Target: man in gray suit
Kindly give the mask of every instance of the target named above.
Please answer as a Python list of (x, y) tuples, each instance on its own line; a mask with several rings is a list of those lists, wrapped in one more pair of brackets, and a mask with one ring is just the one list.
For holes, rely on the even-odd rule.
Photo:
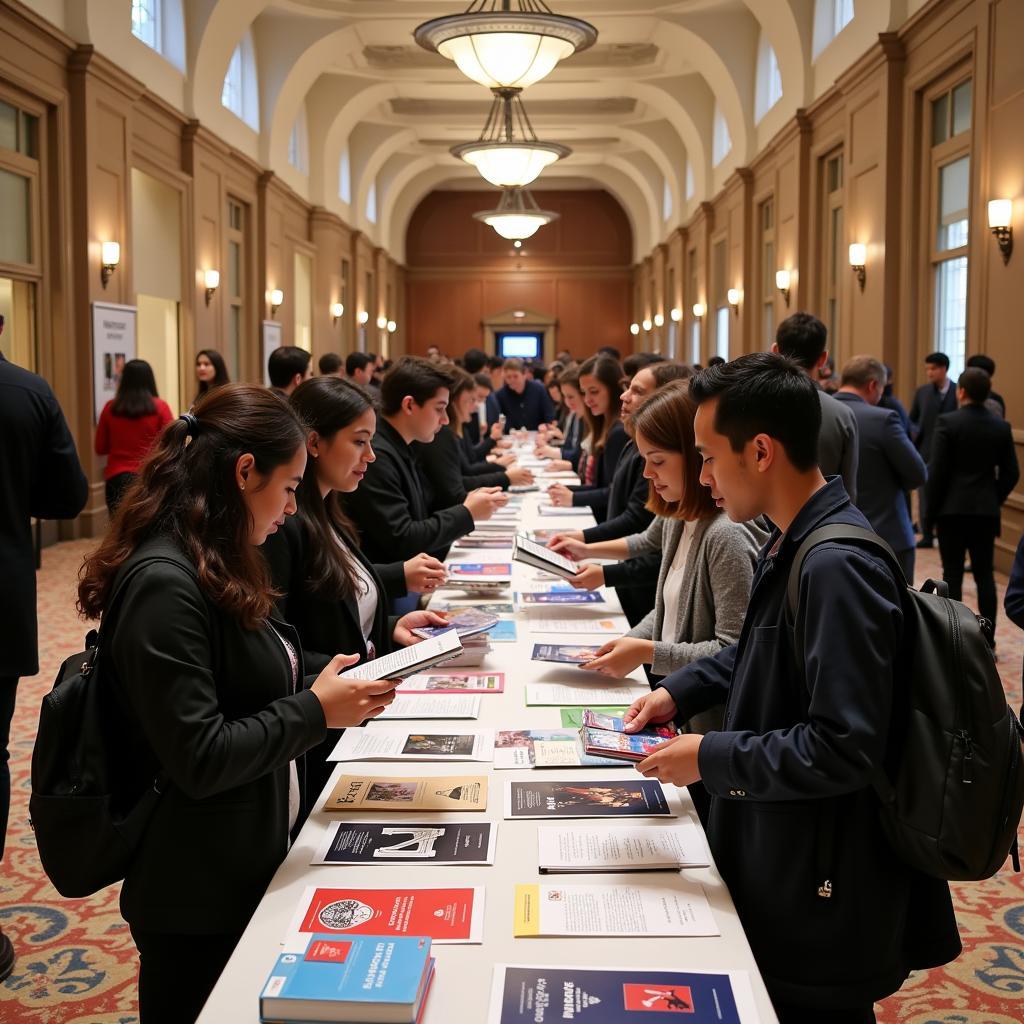
[(871, 356), (857, 356), (843, 367), (840, 388), (834, 397), (848, 408), (857, 419), (859, 456), (857, 504), (875, 530), (895, 551), (908, 582), (914, 583), (915, 537), (904, 493), (923, 486), (927, 477), (926, 464), (908, 436), (896, 411), (878, 406), (886, 384), (886, 367)]
[[(841, 475), (849, 497), (855, 504), (857, 499), (858, 459), (857, 422), (852, 412), (845, 405), (826, 393), (819, 385), (818, 394), (821, 406), (821, 425), (818, 447), (818, 463), (823, 476)], [(821, 320), (809, 313), (797, 312), (779, 324), (772, 350), (797, 362), (811, 378), (815, 379), (815, 372), (826, 363), (828, 356), (826, 348), (827, 328)]]

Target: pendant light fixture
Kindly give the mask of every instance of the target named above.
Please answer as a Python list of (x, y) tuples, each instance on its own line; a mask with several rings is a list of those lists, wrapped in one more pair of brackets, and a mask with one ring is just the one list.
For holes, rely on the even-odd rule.
[(474, 213), (473, 217), (492, 227), (501, 237), (511, 240), (523, 240), (531, 237), (542, 227), (556, 220), (560, 216), (557, 212), (541, 210), (528, 190), (521, 188), (509, 188), (504, 191), (496, 209)]
[(475, 166), (486, 180), (497, 187), (523, 187), (533, 182), (546, 167), (571, 153), (571, 148), (558, 143), (540, 141), (535, 134), (519, 95), (520, 90), (512, 88), (492, 89), (495, 98), (483, 130), (477, 141), (454, 146), (450, 151), (453, 155)]
[(422, 24), (414, 31), (414, 38), (418, 44), (454, 62), (467, 77), (489, 88), (525, 88), (545, 77), (561, 60), (593, 45), (598, 31), (591, 24), (576, 18), (554, 14), (543, 0), (474, 0), (464, 13), (433, 19)]

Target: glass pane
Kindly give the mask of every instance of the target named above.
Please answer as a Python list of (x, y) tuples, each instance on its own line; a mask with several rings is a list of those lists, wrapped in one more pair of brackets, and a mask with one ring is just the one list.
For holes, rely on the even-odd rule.
[(729, 357), (729, 326), (730, 308), (726, 306), (718, 309), (716, 313), (716, 354), (728, 361)]
[(835, 351), (838, 344), (839, 321), (838, 312), (838, 298), (833, 297), (828, 300), (828, 333), (827, 348), (830, 353)]
[(236, 298), (241, 296), (241, 245), (237, 242), (231, 241), (228, 245), (228, 289), (227, 293), (230, 298)]
[(762, 285), (764, 296), (769, 299), (773, 294), (775, 283), (775, 271), (774, 246), (772, 242), (766, 242), (764, 246), (763, 275), (763, 283)]
[(966, 328), (967, 273), (968, 260), (964, 256), (940, 262), (936, 267), (934, 333), (933, 345), (936, 350), (946, 353), (950, 360), (949, 375), (955, 381), (964, 368)]
[(949, 94), (947, 93), (933, 101), (932, 106), (932, 146), (937, 145), (949, 139)]
[(971, 120), (972, 90), (972, 84), (970, 79), (955, 88), (952, 93), (953, 116), (952, 132), (954, 136), (966, 131), (970, 128)]
[(763, 349), (766, 351), (770, 350), (775, 340), (774, 305), (773, 301), (766, 301), (764, 306), (763, 317)]
[(700, 321), (695, 319), (691, 322), (691, 349), (690, 356), (692, 364), (699, 364), (701, 361), (701, 336)]
[(762, 221), (764, 230), (770, 230), (773, 226), (773, 203), (769, 201), (763, 204), (763, 208)]
[(33, 159), (38, 159), (38, 117), (21, 112), (21, 129), (19, 135), (19, 150), (23, 155)]
[(831, 210), (830, 224), (828, 279), (833, 290), (836, 284), (840, 262), (840, 248), (843, 235), (843, 214), (842, 207), (838, 207)]
[(30, 182), (28, 178), (0, 169), (0, 224), (4, 225), (0, 231), (0, 262), (27, 264), (31, 262), (30, 225)]
[(229, 317), (227, 347), (227, 358), (230, 376), (232, 380), (240, 380), (239, 364), (241, 341), (241, 308), (232, 304), (229, 308)]
[(0, 148), (12, 150), (17, 150), (18, 122), (18, 112), (16, 108), (0, 101)]
[(842, 155), (829, 159), (827, 165), (827, 189), (828, 193), (834, 192), (842, 187)]
[(35, 286), (30, 283), (0, 277), (0, 314), (5, 320), (4, 330), (0, 337), (0, 352), (13, 363), (33, 372), (37, 372), (35, 297)]
[(941, 252), (967, 244), (969, 220), (969, 192), (970, 158), (966, 156), (939, 168), (939, 199), (937, 247)]

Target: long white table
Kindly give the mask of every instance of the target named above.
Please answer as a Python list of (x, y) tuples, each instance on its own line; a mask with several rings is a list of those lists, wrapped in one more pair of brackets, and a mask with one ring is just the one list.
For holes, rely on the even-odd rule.
[[(489, 775), (489, 803), (484, 813), (412, 813), (413, 820), (487, 820), (498, 823), (496, 859), (492, 866), (314, 865), (310, 863), (330, 823), (341, 817), (399, 823), (404, 816), (395, 813), (328, 815), (316, 810), (309, 818), (283, 864), (279, 868), (201, 1014), (199, 1024), (259, 1021), (258, 998), (306, 886), (403, 887), (483, 886), (486, 890), (483, 944), (473, 945), (435, 945), (436, 973), (424, 1016), (424, 1024), (476, 1024), (487, 1020), (493, 964), (503, 963), (662, 968), (681, 970), (740, 970), (748, 972), (761, 1024), (778, 1024), (730, 896), (715, 867), (644, 875), (606, 874), (569, 877), (566, 882), (639, 884), (649, 877), (653, 884), (670, 885), (678, 877), (702, 883), (721, 933), (720, 937), (650, 938), (513, 938), (513, 899), (515, 884), (551, 882), (537, 870), (536, 820), (503, 820), (504, 781), (528, 778), (528, 771), (495, 771), (490, 764), (467, 762), (405, 764), (363, 761), (340, 764), (333, 775)], [(388, 726), (434, 730), (441, 728), (557, 728), (561, 726), (558, 707), (526, 707), (523, 688), (527, 682), (564, 682), (581, 678), (578, 668), (530, 661), (535, 641), (594, 644), (594, 637), (536, 636), (527, 629), (524, 613), (517, 613), (517, 642), (497, 644), (478, 669), (505, 673), (505, 692), (482, 695), (479, 720), (388, 722)], [(520, 527), (579, 529), (594, 522), (588, 518), (539, 516), (537, 494), (526, 495)], [(533, 779), (636, 778), (634, 768), (532, 770)], [(488, 562), (509, 561), (512, 553), (498, 549), (454, 549), (451, 560)], [(536, 586), (536, 569), (514, 563), (512, 589)], [(608, 603), (594, 606), (602, 615), (621, 614), (613, 589), (604, 591)], [(685, 788), (679, 791), (684, 808), (698, 821)], [(465, 599), (464, 591), (439, 591), (439, 599)], [(606, 704), (596, 681), (593, 706)], [(619, 819), (622, 824), (649, 820), (668, 824), (672, 819)], [(632, 676), (646, 687), (642, 669)], [(559, 606), (546, 606), (551, 616), (559, 615)]]

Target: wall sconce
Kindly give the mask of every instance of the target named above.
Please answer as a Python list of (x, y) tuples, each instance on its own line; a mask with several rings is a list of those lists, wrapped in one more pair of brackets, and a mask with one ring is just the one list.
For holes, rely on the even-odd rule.
[(706, 305), (703, 303), (695, 303), (692, 307), (692, 314), (694, 318), (699, 319), (703, 318), (706, 312)]
[(1013, 199), (998, 199), (989, 201), (988, 206), (988, 224), (997, 241), (1005, 266), (1013, 252), (1012, 217)]
[(775, 277), (777, 290), (781, 293), (784, 299), (787, 309), (790, 304), (790, 293), (791, 275), (789, 270), (781, 269), (776, 271)]
[(209, 306), (214, 294), (219, 286), (220, 278), (220, 274), (218, 270), (212, 269), (207, 269), (204, 273), (205, 295), (205, 303), (207, 307)]
[(664, 315), (660, 312), (654, 315), (653, 321), (655, 326), (659, 328), (663, 326), (665, 321)]
[(369, 318), (369, 313), (365, 310), (361, 310), (357, 315), (357, 320), (360, 325), (364, 325), (368, 322)]
[(739, 307), (742, 297), (742, 292), (736, 288), (730, 288), (727, 292), (727, 302), (732, 308), (735, 315), (739, 316)]
[(331, 305), (330, 310), (333, 320), (335, 326), (344, 313), (344, 305), (340, 302), (335, 302)]
[(382, 315), (376, 319), (376, 325), (378, 329), (382, 330), (386, 329), (387, 323), (388, 321), (386, 316)]
[(109, 280), (120, 261), (120, 246), (118, 242), (108, 241), (101, 243), (101, 280), (103, 288), (106, 288)]
[(652, 322), (650, 318), (645, 318), (642, 322), (642, 327), (645, 332), (649, 332), (652, 328)]
[(866, 273), (865, 267), (866, 263), (866, 246), (861, 243), (852, 243), (849, 247), (849, 263), (857, 278), (861, 292), (865, 288)]
[(677, 307), (673, 307), (670, 312), (670, 316), (672, 321), (677, 323), (682, 320), (682, 312), (681, 308)]
[(636, 322), (631, 323), (629, 328), (630, 334), (634, 336), (638, 336), (640, 332), (640, 324)]
[(386, 324), (386, 328), (388, 332), (393, 334), (397, 329), (397, 325), (396, 321), (392, 320), (388, 320)]
[(273, 318), (280, 307), (283, 304), (284, 294), (281, 289), (272, 289), (270, 293), (271, 318)]

